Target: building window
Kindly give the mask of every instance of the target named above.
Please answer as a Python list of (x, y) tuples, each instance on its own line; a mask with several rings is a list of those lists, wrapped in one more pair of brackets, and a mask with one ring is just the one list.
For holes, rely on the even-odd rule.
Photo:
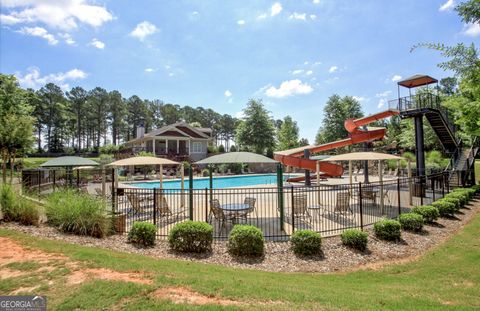
[(192, 142), (192, 153), (201, 153), (203, 152), (202, 148), (203, 150), (203, 144), (200, 142)]

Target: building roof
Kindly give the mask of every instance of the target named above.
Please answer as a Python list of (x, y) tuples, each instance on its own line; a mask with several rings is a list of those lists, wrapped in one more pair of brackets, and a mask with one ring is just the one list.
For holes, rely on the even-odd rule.
[(176, 123), (159, 128), (147, 133), (142, 137), (136, 138), (129, 141), (126, 143), (131, 143), (144, 140), (146, 138), (159, 136), (172, 137), (188, 137), (194, 139), (212, 139), (206, 132), (211, 132), (212, 130), (208, 128), (196, 128), (189, 125), (185, 122), (181, 121)]
[(418, 74), (402, 80), (398, 82), (398, 85), (400, 85), (408, 88), (412, 88), (426, 85), (438, 82), (438, 80), (434, 78), (427, 75), (419, 74)]

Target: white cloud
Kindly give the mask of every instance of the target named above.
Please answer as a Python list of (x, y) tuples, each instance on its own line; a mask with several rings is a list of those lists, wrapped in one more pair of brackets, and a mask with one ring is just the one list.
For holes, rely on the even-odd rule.
[(257, 16), (258, 21), (259, 20), (266, 19), (267, 18), (267, 14), (265, 13), (263, 14), (261, 14)]
[(5, 24), (32, 23), (43, 23), (51, 27), (66, 29), (78, 28), (78, 24), (85, 24), (94, 27), (98, 27), (102, 25), (106, 22), (111, 21), (114, 17), (105, 7), (89, 3), (94, 1), (80, 0), (54, 0), (5, 0), (1, 3), (3, 7), (9, 9), (9, 12), (1, 15), (1, 21)]
[(171, 72), (167, 75), (170, 77), (173, 77), (175, 74)]
[(463, 34), (468, 36), (475, 37), (480, 35), (480, 24), (476, 23), (472, 23), (464, 26)]
[(158, 69), (152, 68), (146, 68), (144, 71), (148, 73), (154, 72)]
[(142, 41), (148, 36), (153, 34), (158, 31), (157, 27), (153, 24), (147, 21), (142, 21), (144, 22), (139, 23), (135, 28), (130, 34), (132, 36), (137, 38), (141, 41)]
[(51, 74), (41, 77), (39, 69), (35, 68), (30, 68), (26, 74), (22, 76), (19, 72), (15, 74), (21, 86), (27, 88), (32, 88), (36, 89), (50, 82), (58, 84), (64, 89), (70, 87), (65, 81), (73, 81), (83, 79), (87, 77), (87, 74), (83, 71), (76, 68), (66, 72), (60, 72), (55, 74)]
[(312, 92), (313, 88), (309, 84), (305, 83), (298, 79), (283, 81), (278, 89), (271, 85), (264, 93), (269, 97), (281, 98), (301, 94), (308, 94)]
[(243, 119), (245, 116), (244, 112), (242, 111), (237, 112), (235, 114), (235, 118), (239, 119)]
[(311, 20), (314, 20), (318, 17), (314, 14), (310, 14), (310, 16), (309, 16)]
[(304, 61), (304, 65), (308, 65), (309, 63), (309, 61)]
[(312, 2), (315, 4), (319, 4), (320, 2), (320, 0), (313, 0)]
[(227, 97), (231, 97), (232, 95), (231, 91), (227, 90), (224, 92), (224, 96)]
[(278, 2), (277, 2), (273, 4), (271, 8), (271, 16), (274, 16), (279, 14), (282, 10), (283, 9), (281, 4)]
[(440, 6), (439, 11), (445, 11), (449, 10), (453, 8), (455, 4), (455, 1), (453, 0), (447, 0), (444, 4)]
[(238, 20), (237, 23), (239, 25), (245, 25), (245, 20)]
[(331, 66), (329, 69), (329, 73), (333, 73), (337, 71), (338, 69), (338, 67), (336, 66)]
[(295, 12), (289, 16), (289, 19), (304, 20), (305, 22), (306, 18), (306, 13), (299, 13)]
[(378, 93), (374, 96), (378, 98), (384, 97), (388, 97), (387, 96), (392, 93), (391, 92), (390, 90), (386, 90), (388, 91), (385, 91), (381, 93)]
[(366, 100), (366, 98), (362, 96), (353, 96), (353, 99), (357, 100), (358, 102), (362, 102)]
[(18, 32), (23, 34), (42, 38), (46, 40), (47, 40), (48, 44), (52, 45), (56, 45), (58, 42), (54, 35), (49, 33), (45, 28), (39, 27), (23, 27)]
[(305, 70), (299, 69), (295, 70), (291, 73), (294, 75), (300, 74)]
[(385, 98), (381, 98), (378, 103), (377, 106), (377, 108), (383, 108), (381, 107), (385, 106), (386, 102), (387, 102)]
[(91, 42), (88, 44), (98, 49), (104, 49), (106, 44), (101, 41), (95, 38), (93, 38)]
[(318, 61), (317, 61), (313, 63), (313, 66), (317, 66), (322, 64), (322, 62)]
[(314, 71), (310, 70), (306, 72), (306, 75), (311, 75), (314, 73), (312, 72)]
[(392, 82), (396, 82), (401, 80), (402, 78), (402, 76), (398, 75), (394, 75), (391, 79)]
[(197, 15), (200, 13), (198, 11), (194, 11), (193, 10), (192, 15)]
[(75, 41), (69, 33), (58, 33), (58, 36), (62, 38), (63, 40), (64, 38), (65, 43), (67, 43), (69, 45), (74, 45), (76, 42)]

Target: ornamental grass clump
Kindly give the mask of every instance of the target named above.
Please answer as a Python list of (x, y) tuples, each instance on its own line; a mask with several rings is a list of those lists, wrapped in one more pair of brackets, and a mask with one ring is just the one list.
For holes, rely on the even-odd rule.
[(19, 197), (17, 202), (18, 216), (18, 221), (23, 225), (29, 226), (33, 225), (34, 226), (38, 226), (40, 221), (40, 212), (39, 208), (36, 204), (29, 200), (24, 198)]
[(293, 252), (298, 255), (308, 256), (320, 254), (321, 252), (322, 239), (320, 234), (314, 231), (310, 230), (298, 230), (292, 234), (290, 241)]
[(403, 230), (414, 231), (418, 232), (422, 230), (423, 229), (424, 221), (423, 216), (415, 213), (404, 213), (406, 214), (401, 214), (398, 218), (399, 221)]
[(435, 207), (431, 205), (426, 205), (422, 206), (417, 206), (411, 209), (412, 213), (418, 214), (422, 216), (425, 223), (432, 223), (437, 220), (440, 215), (439, 210)]
[(10, 184), (4, 184), (0, 186), (0, 205), (3, 216), (3, 221), (17, 221), (19, 216), (18, 207), (16, 203), (17, 197)]
[(365, 251), (367, 247), (368, 239), (368, 233), (360, 230), (361, 229), (349, 229), (344, 231), (341, 235), (342, 244), (348, 247), (362, 251)]
[(228, 243), (227, 247), (230, 254), (240, 256), (262, 256), (264, 252), (264, 239), (262, 231), (258, 228), (254, 226), (248, 225), (235, 225), (229, 234)]
[(375, 235), (379, 238), (383, 240), (393, 241), (400, 240), (401, 236), (401, 225), (399, 221), (391, 219), (383, 219), (379, 221), (377, 221), (374, 225), (374, 229)]
[(74, 190), (63, 190), (52, 194), (47, 198), (46, 213), (48, 223), (57, 228), (63, 232), (71, 233), (79, 235), (86, 235), (99, 238), (103, 238), (112, 231), (112, 224), (111, 217), (107, 214), (105, 204), (101, 199), (85, 194), (80, 193)]
[(456, 211), (458, 210), (456, 205), (453, 203), (443, 199), (441, 199), (437, 201), (432, 203), (431, 205), (437, 208), (441, 217), (453, 217)]
[(191, 221), (186, 221), (175, 225), (169, 233), (168, 241), (171, 248), (176, 251), (183, 252), (188, 252), (201, 253), (211, 251), (213, 238), (213, 227), (209, 224), (205, 222)]
[(149, 247), (155, 245), (156, 233), (157, 229), (155, 225), (151, 223), (145, 222), (134, 222), (134, 223), (128, 235), (128, 242), (135, 244), (139, 246)]

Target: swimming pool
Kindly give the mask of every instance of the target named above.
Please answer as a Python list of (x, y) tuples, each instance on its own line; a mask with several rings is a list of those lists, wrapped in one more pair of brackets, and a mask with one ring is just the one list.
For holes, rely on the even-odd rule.
[[(259, 175), (247, 175), (223, 177), (213, 177), (213, 188), (230, 188), (258, 185), (271, 184), (277, 184), (277, 174), (261, 174)], [(159, 182), (132, 182), (127, 184), (140, 188), (147, 189), (159, 188)], [(193, 189), (202, 189), (209, 188), (209, 178), (195, 178), (193, 181)], [(163, 189), (181, 189), (181, 180), (163, 180)], [(284, 174), (284, 180), (297, 175), (288, 174)], [(185, 188), (188, 188), (188, 177), (185, 180)]]

